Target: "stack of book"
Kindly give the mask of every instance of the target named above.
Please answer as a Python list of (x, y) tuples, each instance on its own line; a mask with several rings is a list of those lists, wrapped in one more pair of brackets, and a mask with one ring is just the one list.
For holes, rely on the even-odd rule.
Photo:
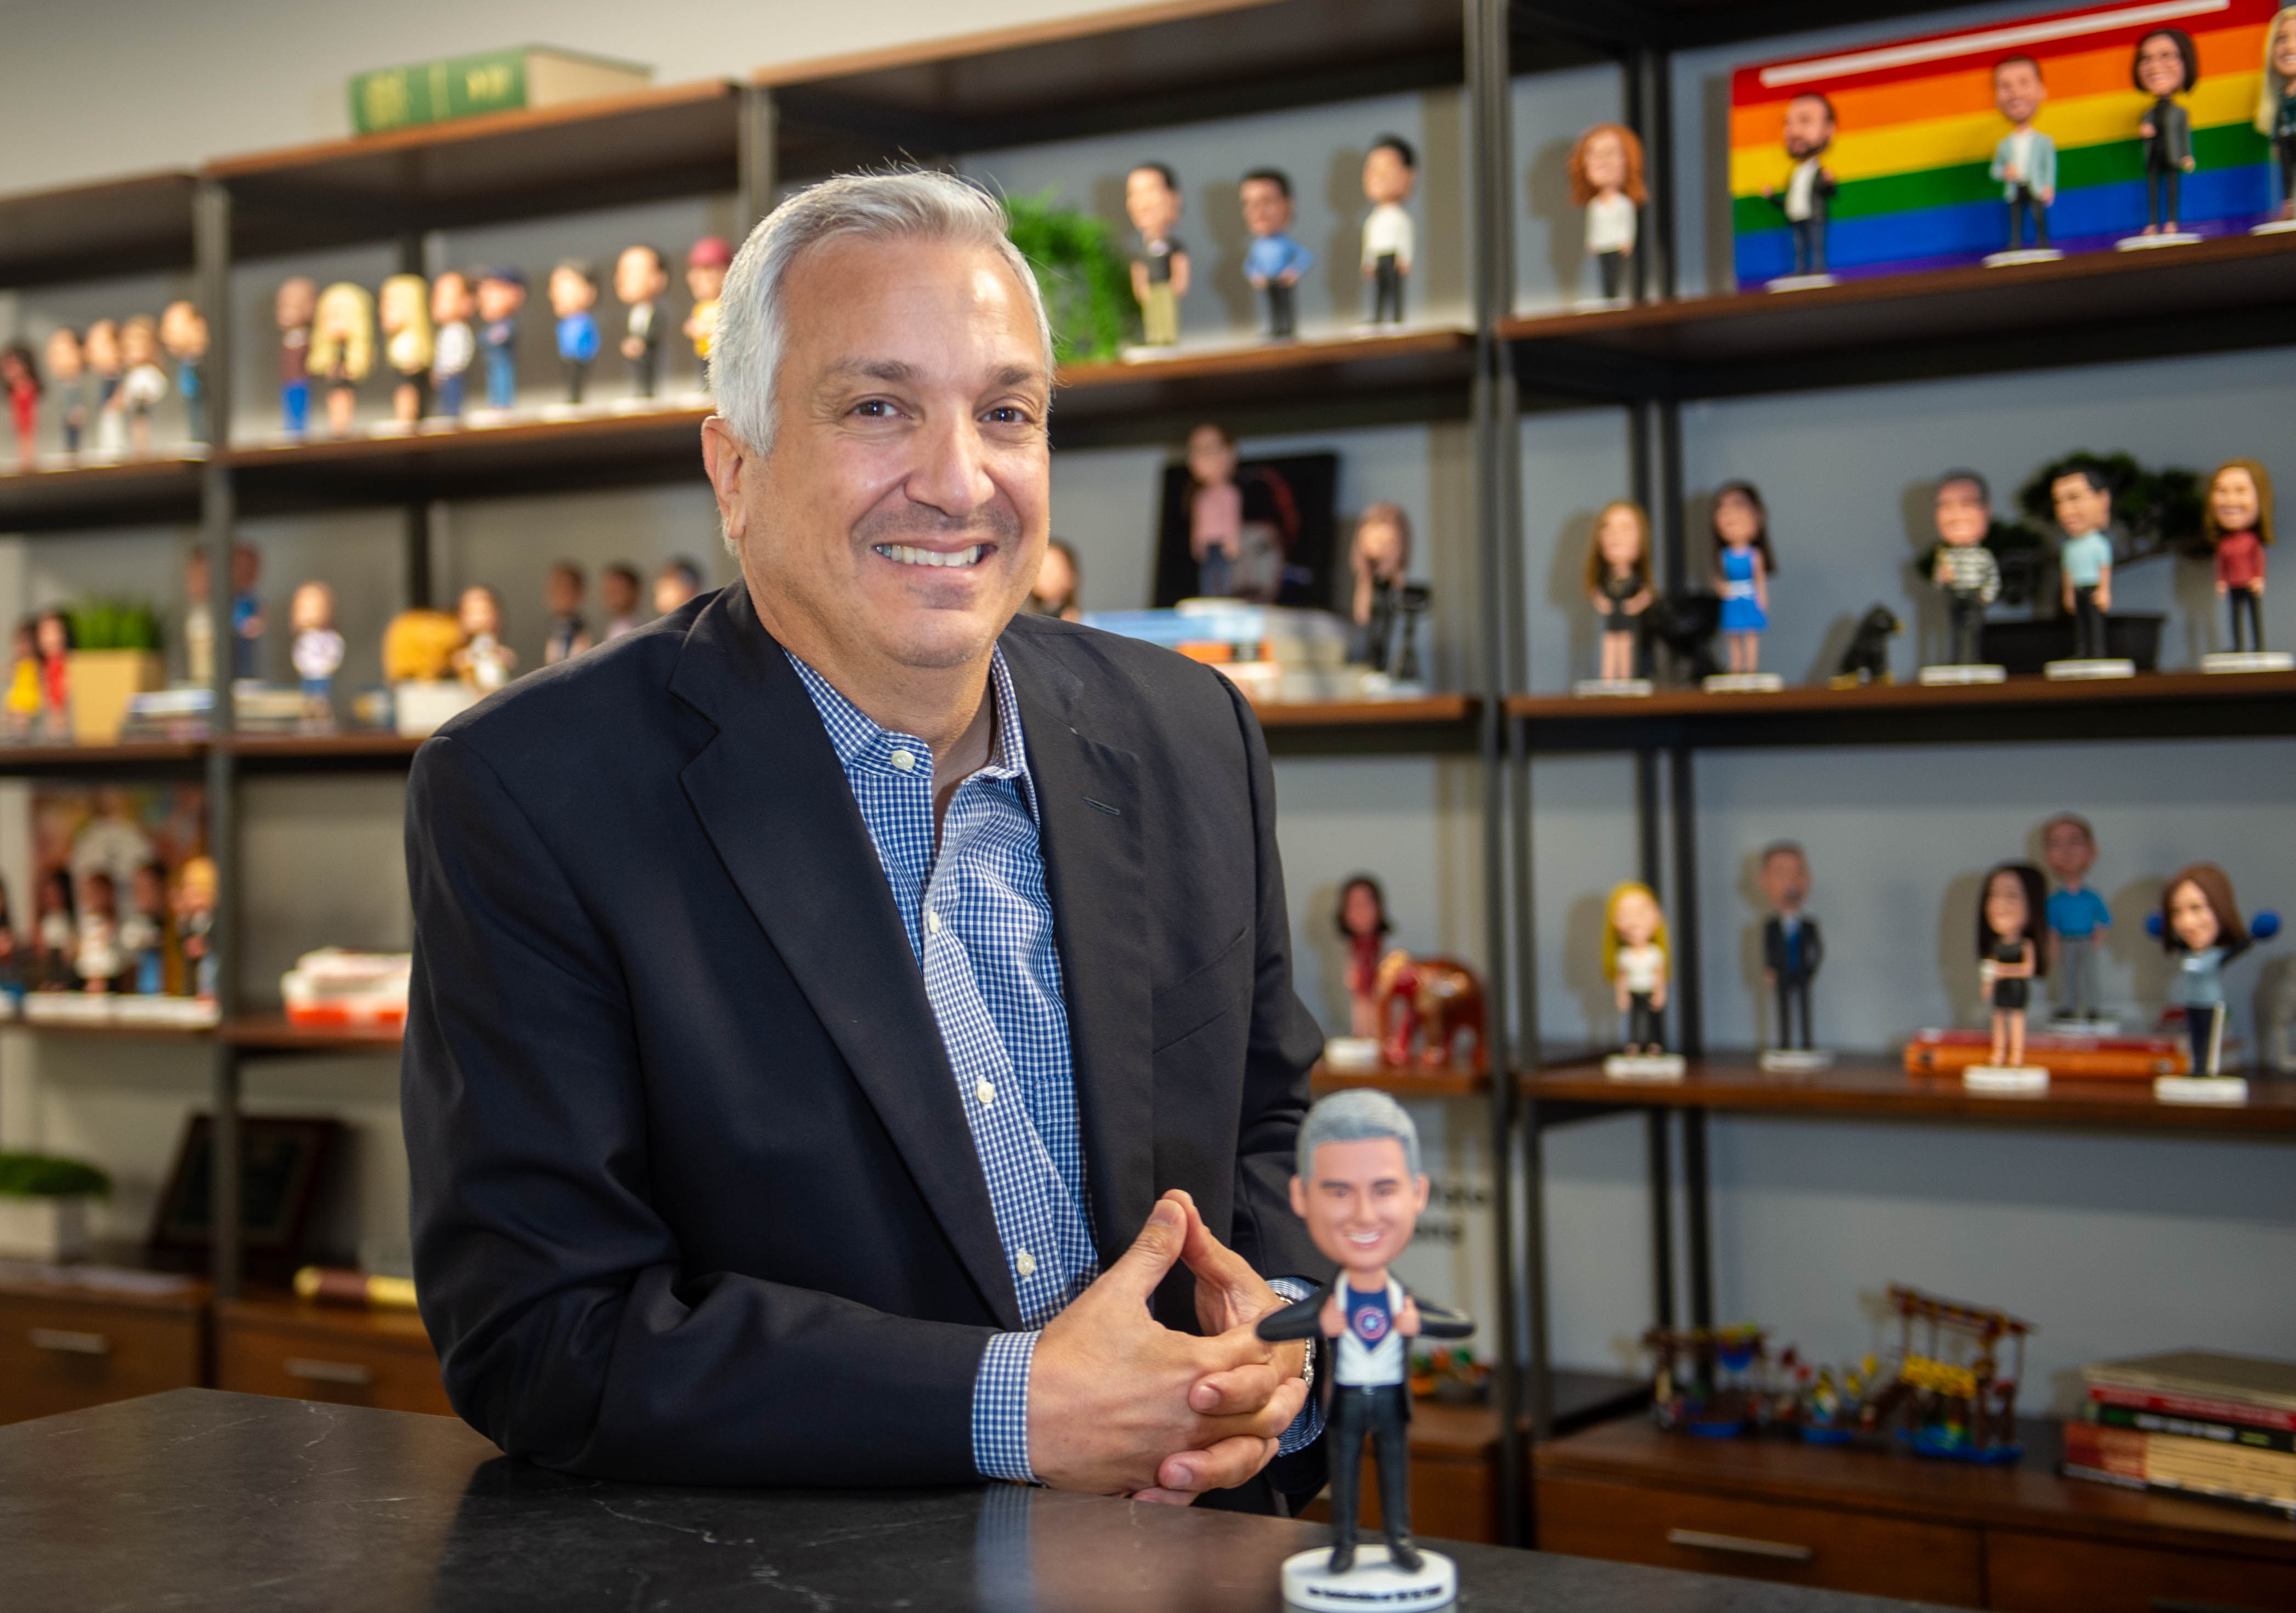
[(2082, 1368), (2087, 1396), (2081, 1420), (2066, 1425), (2063, 1470), (2068, 1477), (2260, 1507), (2296, 1519), (2296, 1364), (2204, 1351), (2183, 1351)]

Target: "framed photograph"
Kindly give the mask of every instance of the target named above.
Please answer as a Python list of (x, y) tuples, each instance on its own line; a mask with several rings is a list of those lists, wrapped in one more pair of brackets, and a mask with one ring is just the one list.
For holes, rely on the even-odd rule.
[[(309, 1224), (343, 1131), (340, 1122), (324, 1118), (249, 1115), (242, 1120), (242, 1156), (241, 1219), (248, 1273), (283, 1281), (307, 1259)], [(156, 1208), (148, 1245), (155, 1265), (173, 1269), (201, 1269), (209, 1252), (212, 1230), (213, 1124), (209, 1114), (190, 1116), (167, 1183)]]
[[(1339, 610), (1339, 580), (1334, 577), (1335, 503), (1339, 455), (1326, 452), (1238, 462), (1234, 479), (1241, 491), (1243, 545), (1226, 595), (1256, 603)], [(1190, 552), (1190, 471), (1185, 463), (1167, 466), (1163, 478), (1152, 605), (1162, 610), (1202, 594), (1199, 565)]]

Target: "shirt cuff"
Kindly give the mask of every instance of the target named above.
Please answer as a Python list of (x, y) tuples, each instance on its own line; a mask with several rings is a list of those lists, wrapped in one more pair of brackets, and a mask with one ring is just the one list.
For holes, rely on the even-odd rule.
[[(1279, 1439), (1277, 1455), (1285, 1457), (1304, 1448), (1319, 1437), (1324, 1428), (1322, 1396), (1312, 1387), (1302, 1410)], [(1316, 1285), (1292, 1276), (1268, 1279), (1268, 1286), (1288, 1301), (1296, 1303), (1316, 1292)], [(1308, 1340), (1308, 1349), (1315, 1349), (1314, 1340)]]
[(1028, 1443), (1028, 1396), (1033, 1354), (1040, 1334), (1035, 1331), (997, 1333), (989, 1339), (977, 1371), (972, 1406), (972, 1440), (975, 1466), (981, 1478), (1035, 1483), (1037, 1479), (1029, 1463)]

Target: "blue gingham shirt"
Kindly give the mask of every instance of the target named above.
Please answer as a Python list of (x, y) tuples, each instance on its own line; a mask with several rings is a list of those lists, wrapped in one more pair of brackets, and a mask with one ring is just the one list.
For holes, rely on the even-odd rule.
[[(984, 1478), (1034, 1481), (1026, 1437), (1029, 1379), (1039, 1329), (1095, 1280), (1100, 1264), (1086, 1212), (1086, 1176), (1054, 914), (1046, 885), (1035, 792), (1010, 675), (1000, 650), (991, 660), (996, 742), (989, 763), (957, 785), (935, 841), (933, 753), (921, 738), (880, 728), (796, 655), (788, 657), (821, 716), (883, 869), (925, 987), (968, 1118), (1024, 1328), (991, 1337), (976, 1376), (972, 1412), (974, 1463)], [(1320, 1416), (1310, 1410), (1288, 1431), (1282, 1448), (1295, 1449), (1320, 1432)], [(1299, 1298), (1307, 1287), (1285, 1281), (1278, 1290)]]

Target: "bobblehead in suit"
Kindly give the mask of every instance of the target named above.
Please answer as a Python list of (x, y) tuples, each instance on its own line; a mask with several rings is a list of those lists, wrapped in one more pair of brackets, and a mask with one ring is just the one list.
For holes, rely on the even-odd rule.
[[(1776, 1009), (1776, 1035), (1779, 1047), (1811, 1047), (1809, 987), (1823, 961), (1823, 945), (1816, 921), (1803, 913), (1791, 930), (1784, 918), (1774, 915), (1765, 921), (1763, 931), (1765, 968), (1773, 978)], [(1799, 1010), (1799, 1037), (1794, 1033), (1794, 1012)]]
[[(509, 1453), (588, 1476), (722, 1485), (930, 1485), (975, 1481), (972, 1395), (988, 1339), (1021, 1326), (1013, 1282), (957, 1085), (892, 895), (828, 735), (793, 667), (739, 584), (522, 683), (449, 723), (415, 757), (406, 819), (416, 955), (403, 1076), (417, 1284), (455, 1409)], [(1054, 619), (1021, 615), (1000, 640), (1025, 726), (1067, 1008), (1092, 1224), (1104, 1261), (1117, 1257), (1166, 1188), (1187, 1189), (1210, 1232), (1268, 1275), (1322, 1269), (1286, 1193), (1319, 1030), (1294, 995), (1268, 757), (1250, 708), (1219, 675), (1161, 650)], [(1234, 1504), (1270, 1507), (1274, 1486), (1303, 1501), (1322, 1484), (1320, 1443), (1272, 1465)], [(1176, 1268), (1153, 1307), (1167, 1326), (1195, 1332), (1193, 1287)]]

